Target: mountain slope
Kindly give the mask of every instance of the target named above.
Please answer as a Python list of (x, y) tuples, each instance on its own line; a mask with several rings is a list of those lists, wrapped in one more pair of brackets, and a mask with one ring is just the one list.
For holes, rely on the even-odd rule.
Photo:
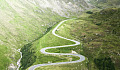
[[(120, 59), (119, 61), (120, 57), (120, 50), (119, 52), (120, 46), (119, 48), (120, 44), (119, 41), (120, 43), (120, 19), (119, 21), (120, 17), (120, 8), (110, 8), (102, 10), (99, 12), (95, 13), (89, 17), (93, 19), (92, 21), (93, 23), (94, 24), (98, 26), (103, 29), (104, 29), (104, 33), (105, 33), (102, 39), (101, 39), (103, 43), (101, 47), (101, 51), (99, 56), (95, 58), (94, 63), (95, 61), (96, 65), (99, 69), (103, 69), (105, 65), (106, 66), (106, 68), (109, 63), (107, 65), (103, 64), (106, 62), (106, 63), (110, 61), (111, 61), (112, 65), (111, 63), (112, 66), (109, 66), (114, 68), (111, 70), (119, 70), (120, 68)], [(99, 62), (102, 61), (104, 62)], [(99, 64), (100, 63), (102, 64)]]
[(70, 53), (73, 51), (78, 52), (76, 53), (81, 54), (88, 58), (88, 62), (87, 60), (81, 63), (75, 64), (56, 65), (41, 67), (35, 70), (48, 70), (46, 69), (53, 70), (71, 70), (69, 69), (76, 70), (120, 70), (120, 19), (120, 8), (107, 8), (109, 9), (104, 9), (98, 12), (91, 14), (85, 14), (81, 15), (81, 17), (77, 19), (70, 20), (66, 22), (57, 29), (59, 29), (56, 33), (61, 36), (63, 36), (72, 39), (80, 41), (83, 44), (75, 47), (63, 48), (51, 49), (47, 50), (47, 52), (66, 53)]
[[(0, 20), (0, 52), (1, 50), (0, 56), (1, 54), (0, 61), (0, 69), (3, 70), (8, 69), (8, 65), (10, 70), (12, 67), (13, 69), (16, 68), (16, 63), (19, 58), (19, 54), (17, 51), (17, 49), (22, 47), (26, 44), (35, 40), (40, 37), (44, 35), (48, 29), (49, 28), (58, 22), (63, 19), (65, 19), (64, 17), (76, 16), (77, 15), (81, 14), (81, 11), (83, 11), (87, 9), (92, 8), (88, 6), (90, 5), (85, 2), (87, 1), (81, 0), (45, 0), (0, 0), (0, 15), (1, 13)], [(2, 50), (4, 51), (1, 51)]]
[(103, 8), (116, 7), (120, 7), (120, 0), (89, 0), (89, 2), (96, 6), (98, 8)]

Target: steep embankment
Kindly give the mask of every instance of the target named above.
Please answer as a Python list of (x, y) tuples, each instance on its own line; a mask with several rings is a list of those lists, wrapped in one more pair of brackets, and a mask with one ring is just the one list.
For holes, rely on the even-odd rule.
[(11, 68), (16, 68), (16, 63), (19, 58), (18, 56), (19, 54), (17, 51), (17, 49), (23, 47), (23, 45), (24, 45), (35, 40), (39, 37), (40, 37), (46, 33), (47, 29), (48, 28), (52, 26), (56, 23), (62, 19), (64, 19), (63, 17), (75, 16), (86, 9), (90, 8), (88, 4), (83, 0), (74, 0), (76, 1), (68, 0), (32, 0), (0, 0), (0, 15), (1, 13), (0, 20), (0, 52), (1, 50), (0, 56), (1, 54), (0, 61), (0, 69), (3, 70), (8, 69), (8, 65), (10, 69)]

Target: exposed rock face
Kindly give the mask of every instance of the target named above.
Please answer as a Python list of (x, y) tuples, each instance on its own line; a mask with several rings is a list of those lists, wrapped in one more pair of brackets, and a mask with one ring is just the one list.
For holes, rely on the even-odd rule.
[[(92, 7), (87, 3), (83, 0), (3, 0), (1, 1), (0, 2), (1, 6), (0, 7), (0, 14), (3, 14), (0, 17), (0, 43), (1, 43), (0, 45), (4, 45), (4, 42), (7, 38), (7, 42), (10, 43), (12, 42), (17, 43), (19, 39), (15, 39), (18, 35), (19, 37), (17, 38), (24, 37), (26, 38), (20, 39), (27, 41), (29, 41), (26, 39), (29, 39), (28, 34), (30, 37), (32, 33), (33, 34), (38, 35), (32, 32), (40, 32), (37, 34), (42, 33), (43, 33), (47, 30), (45, 29), (48, 28), (52, 26), (54, 24), (56, 24), (52, 22), (58, 20), (62, 17), (60, 16), (65, 17), (76, 16), (82, 12), (80, 11), (83, 11)], [(14, 44), (12, 44), (12, 46), (17, 46)], [(28, 31), (29, 33), (29, 34), (27, 33)], [(25, 37), (26, 36), (28, 37)]]
[(14, 64), (9, 64), (11, 65), (7, 68), (10, 70), (16, 70), (16, 68), (18, 67), (14, 66)]
[(87, 1), (81, 0), (31, 0), (33, 1), (29, 0), (27, 1), (29, 1), (35, 5), (38, 5), (42, 10), (42, 8), (45, 9), (49, 8), (52, 12), (56, 12), (58, 14), (62, 16), (70, 16), (70, 13), (79, 13), (81, 11), (85, 11), (83, 10), (87, 9), (91, 7), (85, 2)]

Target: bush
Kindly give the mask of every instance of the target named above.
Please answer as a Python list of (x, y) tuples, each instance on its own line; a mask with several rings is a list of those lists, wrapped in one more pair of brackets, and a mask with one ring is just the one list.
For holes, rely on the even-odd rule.
[(99, 70), (115, 70), (114, 63), (113, 65), (112, 61), (110, 57), (106, 57), (104, 58), (98, 58), (94, 59), (94, 61), (97, 66)]
[(36, 55), (35, 57), (34, 52), (35, 54), (34, 49), (30, 49), (32, 48), (32, 44), (30, 43), (26, 45), (21, 49), (22, 54), (23, 58), (22, 56), (21, 62), (22, 66), (21, 64), (21, 70), (24, 70), (33, 64), (36, 60)]
[(93, 14), (93, 12), (89, 11), (85, 12), (88, 14)]

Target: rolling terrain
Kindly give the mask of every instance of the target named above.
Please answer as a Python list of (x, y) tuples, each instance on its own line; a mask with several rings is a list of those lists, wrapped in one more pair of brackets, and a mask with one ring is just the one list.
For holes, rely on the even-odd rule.
[[(79, 57), (74, 56), (70, 55), (71, 56), (63, 55), (52, 55), (44, 54), (39, 50), (53, 46), (67, 45), (76, 44), (72, 41), (64, 40), (66, 39), (75, 40), (81, 43), (81, 44), (74, 46), (76, 45), (74, 45), (70, 47), (63, 47), (48, 49), (45, 50), (45, 52), (61, 54), (60, 53), (66, 54), (65, 53), (85, 56), (85, 60), (82, 62), (80, 62), (69, 64), (56, 65), (39, 67), (34, 70), (120, 70), (120, 52), (119, 48), (120, 44), (120, 11), (120, 1), (118, 0), (0, 0), (0, 54), (0, 70), (29, 70), (30, 67), (34, 65), (41, 64), (52, 64), (68, 62), (68, 63), (73, 62), (79, 60)], [(55, 30), (55, 34), (56, 34), (62, 37), (60, 38), (59, 38), (53, 35), (52, 32), (59, 22), (63, 20), (69, 19), (72, 18), (77, 18), (66, 21), (62, 24)], [(62, 38), (65, 37), (65, 39)]]
[(98, 8), (103, 9), (108, 8), (112, 7), (110, 8), (116, 7), (120, 7), (120, 0), (89, 0), (90, 3), (94, 5)]
[(36, 40), (41, 37), (49, 31), (52, 26), (62, 20), (67, 18), (76, 16), (79, 14), (81, 14), (81, 12), (87, 9), (92, 8), (85, 2), (87, 1), (81, 0), (74, 0), (76, 1), (68, 0), (32, 0), (0, 0), (0, 15), (1, 13), (0, 20), (0, 52), (1, 50), (0, 57), (0, 70), (10, 69), (14, 69), (13, 70), (17, 68), (17, 62), (20, 57), (19, 51), (18, 53), (17, 50)]
[(120, 53), (119, 49), (120, 43), (119, 45), (120, 39), (119, 37), (120, 35), (119, 31), (120, 27), (120, 19), (119, 21), (120, 8), (110, 8), (99, 11), (93, 14), (84, 14), (80, 16), (81, 17), (75, 20), (71, 20), (66, 22), (58, 28), (60, 30), (56, 32), (57, 34), (65, 37), (68, 38), (74, 39), (81, 42), (82, 44), (82, 45), (74, 47), (64, 48), (50, 49), (46, 51), (49, 52), (66, 53), (71, 53), (72, 51), (76, 51), (76, 52), (85, 56), (89, 59), (85, 61), (85, 63), (75, 64), (57, 65), (49, 66), (40, 67), (38, 70), (40, 69), (43, 70), (48, 70), (46, 69), (52, 70), (56, 69), (61, 70), (71, 70), (69, 69), (78, 70), (80, 69), (85, 70), (119, 70), (120, 68), (120, 60), (119, 62), (120, 56), (119, 52)]

